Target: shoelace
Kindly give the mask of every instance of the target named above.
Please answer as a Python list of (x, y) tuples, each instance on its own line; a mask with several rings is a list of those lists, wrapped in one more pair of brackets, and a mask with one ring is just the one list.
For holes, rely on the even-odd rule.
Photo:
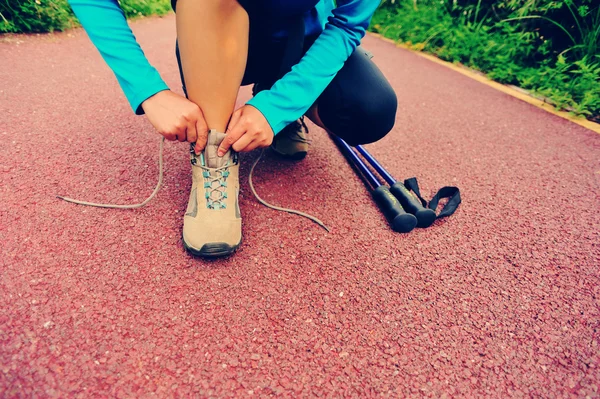
[[(119, 209), (133, 209), (143, 207), (154, 198), (160, 189), (163, 182), (164, 168), (163, 156), (164, 148), (164, 137), (161, 137), (159, 151), (159, 175), (157, 184), (150, 196), (140, 203), (134, 204), (123, 204), (125, 205), (114, 204), (96, 203), (84, 201), (62, 196), (57, 196), (59, 199), (76, 204), (81, 205), (96, 207)], [(251, 167), (248, 179), (251, 190), (257, 201), (268, 208), (293, 214), (307, 218), (323, 228), (328, 232), (330, 231), (321, 220), (313, 216), (303, 212), (288, 208), (285, 208), (270, 204), (261, 198), (255, 190), (252, 178), (256, 166), (261, 159), (264, 153), (264, 149), (263, 149)], [(228, 168), (225, 166), (221, 168)]]
[[(227, 194), (226, 190), (227, 186), (227, 178), (229, 175), (229, 168), (231, 165), (228, 160), (227, 164), (217, 168), (212, 169), (204, 166), (204, 154), (200, 153), (200, 164), (198, 164), (198, 158), (195, 154), (195, 143), (190, 143), (190, 162), (192, 166), (202, 169), (202, 175), (204, 179), (205, 198), (209, 209), (222, 209), (226, 208), (226, 204), (222, 201), (227, 198)], [(234, 159), (233, 163), (237, 163), (237, 154), (234, 154)], [(212, 195), (214, 194), (218, 195), (215, 197)], [(218, 185), (215, 187), (214, 183)]]
[[(205, 181), (204, 185), (205, 191), (205, 197), (207, 201), (207, 207), (210, 209), (223, 209), (227, 206), (222, 201), (227, 198), (227, 194), (225, 190), (227, 186), (226, 178), (228, 177), (229, 173), (228, 169), (230, 165), (229, 164), (212, 170), (203, 166), (193, 164), (193, 167), (198, 167), (202, 169), (202, 174)], [(217, 195), (217, 198), (213, 197), (213, 193)], [(215, 188), (214, 183), (218, 183)], [(214, 172), (214, 175), (210, 172)]]
[(96, 207), (108, 208), (117, 209), (132, 209), (139, 208), (144, 206), (152, 200), (156, 195), (160, 189), (163, 182), (163, 171), (164, 167), (163, 163), (164, 141), (165, 141), (164, 137), (161, 137), (159, 151), (159, 175), (157, 184), (154, 189), (150, 196), (140, 203), (134, 204), (128, 204), (122, 205), (116, 204), (100, 203), (96, 203), (84, 201), (62, 196), (58, 196), (56, 197), (65, 201), (81, 205)]
[(254, 162), (250, 170), (248, 178), (249, 185), (252, 192), (256, 199), (263, 205), (274, 210), (281, 211), (293, 214), (304, 217), (314, 222), (323, 228), (328, 232), (331, 232), (324, 224), (321, 220), (313, 216), (303, 212), (288, 208), (285, 208), (273, 205), (267, 202), (260, 197), (256, 191), (253, 184), (253, 173), (256, 166), (261, 159), (264, 153), (264, 149), (262, 149), (261, 152)]

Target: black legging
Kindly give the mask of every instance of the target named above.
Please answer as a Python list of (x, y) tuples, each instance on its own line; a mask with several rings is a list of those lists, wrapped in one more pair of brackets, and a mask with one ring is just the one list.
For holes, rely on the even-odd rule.
[(377, 141), (384, 137), (394, 126), (397, 106), (397, 98), (395, 92), (377, 66), (373, 63), (369, 54), (362, 47), (358, 47), (349, 58), (333, 80), (317, 100), (318, 112), (323, 123), (330, 131), (343, 139), (350, 145), (367, 144)]

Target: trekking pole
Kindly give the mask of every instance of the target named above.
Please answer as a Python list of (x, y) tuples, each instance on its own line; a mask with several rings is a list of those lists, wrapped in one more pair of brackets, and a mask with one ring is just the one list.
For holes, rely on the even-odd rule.
[(363, 178), (375, 202), (384, 215), (394, 231), (404, 233), (412, 231), (417, 223), (417, 219), (414, 215), (405, 212), (397, 198), (393, 196), (388, 187), (382, 185), (365, 164), (344, 140), (334, 135), (330, 135), (347, 160)]
[(436, 214), (434, 210), (424, 207), (420, 201), (404, 186), (404, 184), (396, 180), (363, 146), (359, 145), (356, 148), (359, 152), (372, 166), (390, 186), (389, 190), (398, 200), (404, 209), (409, 213), (414, 215), (417, 220), (417, 227), (424, 228), (429, 227), (436, 219)]

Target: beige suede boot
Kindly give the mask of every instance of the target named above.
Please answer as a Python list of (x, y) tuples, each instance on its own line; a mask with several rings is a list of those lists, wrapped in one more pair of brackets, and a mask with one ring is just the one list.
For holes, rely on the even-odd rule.
[(239, 170), (238, 155), (231, 150), (222, 157), (217, 157), (217, 150), (226, 134), (211, 130), (208, 135), (207, 145), (203, 153), (197, 156), (193, 153), (193, 144), (191, 148), (192, 178), (192, 186), (187, 209), (184, 217), (183, 232), (183, 242), (186, 249), (194, 255), (205, 257), (217, 257), (229, 255), (239, 247), (242, 238), (241, 231), (241, 217), (238, 203), (239, 187)]

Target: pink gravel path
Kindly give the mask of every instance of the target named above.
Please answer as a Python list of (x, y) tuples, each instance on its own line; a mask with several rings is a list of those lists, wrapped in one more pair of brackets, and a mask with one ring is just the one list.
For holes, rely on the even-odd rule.
[[(133, 116), (112, 75), (81, 29), (64, 34), (0, 37), (0, 261), (0, 397), (242, 397), (279, 395), (286, 397), (598, 397), (600, 307), (600, 136), (381, 40), (369, 36), (363, 41), (399, 94), (397, 126), (384, 140), (368, 147), (398, 179), (417, 175), (427, 196), (441, 186), (451, 184), (462, 188), (463, 204), (452, 218), (407, 235), (394, 234), (374, 207), (367, 192), (327, 136), (314, 127), (310, 155), (300, 163), (283, 162), (270, 155), (257, 169), (256, 185), (268, 201), (316, 214), (332, 229), (330, 235), (304, 219), (266, 209), (254, 200), (247, 185), (248, 166), (256, 153), (243, 157), (241, 207), (244, 219), (244, 245), (234, 257), (208, 262), (189, 257), (181, 246), (180, 231), (191, 178), (184, 144), (167, 144), (165, 186), (147, 208), (131, 211), (84, 208), (56, 200), (56, 193), (94, 201), (133, 202), (147, 197), (156, 181), (158, 137), (145, 118)], [(173, 50), (175, 34), (174, 17), (138, 21), (132, 25), (147, 55), (172, 88), (180, 86)]]

